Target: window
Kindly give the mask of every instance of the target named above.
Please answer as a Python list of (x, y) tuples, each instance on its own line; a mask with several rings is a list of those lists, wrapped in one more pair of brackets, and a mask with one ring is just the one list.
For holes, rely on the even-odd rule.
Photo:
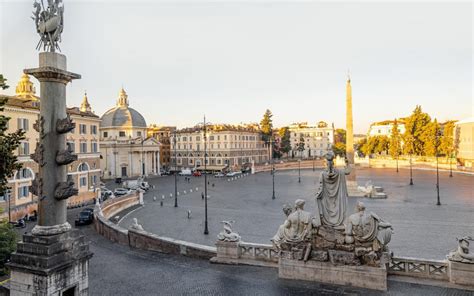
[(29, 195), (29, 186), (22, 186), (18, 188), (18, 199), (22, 199), (28, 197)]
[(227, 140), (227, 135), (224, 135), (224, 140)]
[(97, 153), (98, 151), (97, 146), (97, 142), (91, 142), (91, 152), (93, 153)]
[(93, 175), (91, 179), (93, 185), (96, 185), (97, 183), (97, 175)]
[(29, 120), (24, 118), (18, 118), (18, 129), (23, 129), (21, 130), (28, 131), (29, 129)]
[(198, 136), (196, 136), (196, 141), (200, 141), (200, 137)]
[(75, 152), (75, 142), (73, 141), (68, 141), (67, 144), (67, 149), (72, 152)]
[(88, 171), (89, 169), (89, 167), (87, 163), (81, 163), (78, 168), (78, 171)]
[(22, 168), (17, 172), (16, 179), (21, 179), (32, 178), (32, 174), (30, 170), (27, 168)]
[(189, 149), (193, 149), (192, 146), (192, 144), (189, 144)]
[(91, 134), (96, 135), (97, 133), (97, 126), (95, 125), (91, 125)]
[(86, 134), (86, 125), (84, 124), (79, 124), (79, 133), (82, 134)]
[(184, 136), (182, 139), (183, 141), (187, 141), (187, 137)]
[(125, 131), (119, 131), (119, 137), (125, 137)]
[(141, 131), (137, 131), (137, 136), (140, 137), (142, 136), (142, 132)]
[(18, 153), (20, 156), (24, 156), (29, 155), (29, 143), (24, 141), (25, 142), (21, 142), (18, 149), (19, 149)]
[(107, 138), (108, 136), (108, 132), (104, 132), (103, 135), (104, 138)]
[(86, 187), (87, 185), (87, 177), (83, 176), (85, 177), (80, 177), (80, 187)]
[(81, 142), (80, 145), (80, 153), (87, 153), (87, 142)]
[(211, 141), (215, 140), (214, 139), (214, 136), (210, 136), (209, 139)]

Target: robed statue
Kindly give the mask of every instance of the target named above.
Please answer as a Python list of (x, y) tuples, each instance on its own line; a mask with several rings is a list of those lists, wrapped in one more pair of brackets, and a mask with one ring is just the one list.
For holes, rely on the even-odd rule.
[(345, 175), (350, 174), (350, 169), (346, 165), (346, 169), (340, 170), (334, 167), (334, 153), (330, 150), (326, 155), (327, 165), (327, 169), (320, 174), (320, 184), (319, 189), (316, 195), (316, 205), (317, 209), (316, 213), (319, 213), (319, 218), (317, 214), (313, 223), (315, 226), (324, 225), (343, 230), (346, 214), (348, 193), (347, 190)]

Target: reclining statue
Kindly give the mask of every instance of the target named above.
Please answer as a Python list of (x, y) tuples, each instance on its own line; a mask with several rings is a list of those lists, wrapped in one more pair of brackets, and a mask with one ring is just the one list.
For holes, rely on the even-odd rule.
[(449, 253), (448, 258), (451, 261), (474, 264), (474, 253), (471, 253), (469, 249), (469, 245), (470, 245), (469, 241), (474, 241), (474, 238), (467, 236), (464, 237), (456, 239), (458, 240), (458, 248)]
[(388, 251), (387, 245), (390, 242), (393, 231), (391, 224), (383, 220), (374, 213), (366, 213), (364, 204), (359, 201), (356, 206), (356, 213), (349, 216), (346, 226), (345, 234), (346, 234), (345, 240), (346, 244), (354, 244), (362, 246), (370, 246), (375, 251)]

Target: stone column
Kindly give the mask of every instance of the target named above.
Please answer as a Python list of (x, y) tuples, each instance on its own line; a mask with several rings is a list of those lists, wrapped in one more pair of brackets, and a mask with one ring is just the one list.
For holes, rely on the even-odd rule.
[(39, 68), (23, 70), (27, 74), (31, 74), (41, 82), (41, 94), (40, 117), (33, 127), (39, 132), (39, 142), (31, 158), (38, 163), (39, 171), (31, 187), (31, 192), (38, 196), (38, 223), (29, 234), (23, 235), (23, 240), (17, 244), (17, 251), (12, 254), (9, 266), (11, 271), (10, 290), (10, 295), (61, 295), (65, 294), (82, 295), (88, 295), (88, 261), (92, 255), (85, 237), (80, 231), (73, 229), (67, 221), (67, 198), (77, 194), (78, 190), (74, 188), (74, 183), (67, 173), (66, 166), (76, 160), (78, 156), (66, 149), (66, 134), (76, 126), (66, 113), (66, 84), (75, 79), (79, 79), (80, 75), (66, 71), (66, 59), (64, 55), (52, 52), (44, 52), (39, 54)]
[(353, 145), (354, 147), (353, 136), (353, 126), (352, 103), (352, 96), (351, 83), (350, 78), (348, 78), (346, 88), (346, 156), (350, 165), (352, 169), (351, 174), (347, 178), (348, 181), (356, 181), (356, 173), (354, 165), (354, 150)]

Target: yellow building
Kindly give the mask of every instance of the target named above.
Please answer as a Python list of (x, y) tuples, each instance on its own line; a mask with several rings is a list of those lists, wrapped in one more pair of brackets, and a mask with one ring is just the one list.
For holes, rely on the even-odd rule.
[[(4, 115), (10, 118), (7, 132), (14, 132), (22, 128), (25, 132), (25, 138), (21, 143), (17, 153), (19, 162), (22, 163), (23, 168), (14, 175), (8, 182), (10, 189), (9, 196), (0, 197), (0, 208), (6, 209), (2, 215), (4, 217), (10, 214), (13, 221), (26, 215), (31, 215), (36, 209), (36, 197), (29, 192), (29, 187), (38, 170), (37, 164), (30, 158), (39, 140), (39, 135), (33, 126), (39, 116), (40, 98), (35, 95), (36, 90), (28, 75), (24, 74), (17, 86), (15, 96), (0, 95), (0, 99), (5, 97), (7, 100), (4, 111)], [(68, 108), (67, 112), (76, 124), (76, 128), (67, 135), (68, 146), (78, 154), (78, 160), (68, 165), (68, 174), (72, 176), (76, 186), (80, 195), (69, 198), (68, 202), (72, 204), (90, 200), (95, 196), (94, 187), (99, 185), (100, 180), (99, 141), (99, 131), (100, 118), (92, 112), (86, 94), (80, 107)]]
[(160, 162), (162, 167), (166, 169), (170, 169), (171, 153), (171, 143), (170, 139), (175, 131), (176, 131), (176, 127), (170, 126), (159, 126), (155, 124), (151, 124), (147, 129), (147, 133), (148, 137), (152, 137), (158, 140), (161, 144), (160, 149)]
[(460, 162), (462, 166), (473, 169), (474, 165), (474, 118), (467, 119), (456, 122), (455, 136), (455, 140), (458, 146), (457, 153), (457, 158)]
[(152, 137), (147, 137), (147, 126), (144, 117), (134, 109), (129, 106), (128, 95), (122, 87), (116, 106), (108, 110), (101, 118), (100, 130), (101, 142), (101, 159), (103, 171), (103, 177), (106, 179), (121, 177), (126, 177), (130, 178), (134, 177), (154, 175), (160, 175), (160, 145), (159, 141)]

